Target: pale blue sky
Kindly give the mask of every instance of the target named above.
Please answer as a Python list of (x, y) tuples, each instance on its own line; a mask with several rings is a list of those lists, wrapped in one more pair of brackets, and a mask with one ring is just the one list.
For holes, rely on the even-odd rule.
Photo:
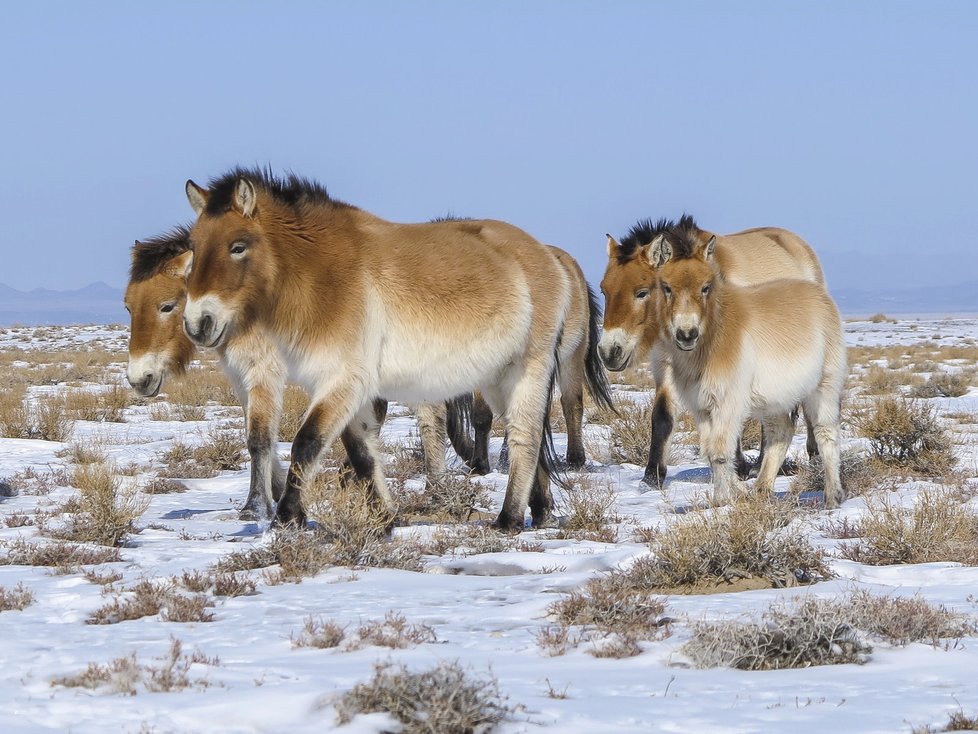
[(124, 285), (131, 242), (191, 218), (182, 187), (188, 176), (202, 182), (236, 164), (265, 164), (320, 179), (334, 195), (394, 221), (416, 221), (447, 213), (505, 219), (578, 256), (593, 282), (604, 271), (604, 232), (622, 233), (635, 219), (692, 212), (704, 227), (722, 232), (762, 225), (786, 226), (805, 236), (826, 260), (830, 286), (877, 285), (891, 279), (908, 286), (978, 279), (974, 234), (978, 209), (978, 2), (915, 2), (202, 2), (24, 3), (4, 5), (0, 26), (0, 247), (0, 282), (20, 288), (70, 288), (98, 280)]

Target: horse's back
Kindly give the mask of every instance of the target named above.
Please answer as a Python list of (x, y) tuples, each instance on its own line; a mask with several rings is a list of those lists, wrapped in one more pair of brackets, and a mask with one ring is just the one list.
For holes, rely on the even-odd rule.
[(814, 251), (801, 237), (785, 229), (773, 227), (763, 227), (745, 230), (731, 235), (718, 236), (716, 252), (721, 269), (730, 281), (739, 285), (751, 285), (781, 278), (792, 278), (820, 283), (824, 283), (824, 275), (819, 261)]

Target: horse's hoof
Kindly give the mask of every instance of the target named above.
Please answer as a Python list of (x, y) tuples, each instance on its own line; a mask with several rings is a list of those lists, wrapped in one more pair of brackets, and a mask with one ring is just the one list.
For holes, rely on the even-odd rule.
[(641, 481), (641, 483), (653, 489), (661, 489), (664, 483), (666, 476), (666, 471), (650, 470), (647, 469)]
[(488, 462), (480, 459), (481, 460), (476, 460), (469, 463), (470, 473), (474, 475), (484, 476), (492, 472)]
[(247, 522), (255, 522), (259, 520), (258, 512), (254, 508), (245, 506), (238, 512), (238, 519)]
[(524, 518), (521, 516), (517, 517), (513, 516), (508, 516), (501, 512), (492, 525), (494, 529), (509, 534), (518, 534), (524, 530)]
[(566, 464), (571, 470), (580, 471), (586, 467), (586, 457), (583, 452), (569, 452), (566, 457)]
[(534, 516), (532, 519), (532, 528), (535, 529), (554, 528), (558, 527), (558, 522), (556, 517), (550, 510), (540, 516)]

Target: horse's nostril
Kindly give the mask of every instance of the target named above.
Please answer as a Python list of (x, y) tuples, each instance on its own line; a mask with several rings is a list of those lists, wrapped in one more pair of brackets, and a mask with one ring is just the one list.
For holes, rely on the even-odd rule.
[(202, 319), (201, 323), (201, 327), (199, 333), (203, 336), (209, 334), (211, 330), (213, 323), (213, 318), (209, 315), (205, 315)]

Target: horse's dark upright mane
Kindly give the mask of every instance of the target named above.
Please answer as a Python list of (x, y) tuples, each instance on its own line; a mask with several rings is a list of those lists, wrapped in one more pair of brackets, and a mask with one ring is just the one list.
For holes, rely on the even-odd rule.
[(319, 183), (290, 172), (283, 177), (275, 176), (270, 169), (236, 167), (226, 173), (208, 182), (209, 195), (205, 211), (208, 215), (215, 216), (226, 212), (230, 207), (239, 179), (246, 179), (258, 189), (262, 189), (284, 205), (295, 208), (308, 204), (323, 205), (344, 208), (354, 207), (331, 197), (324, 186)]
[(429, 220), (428, 223), (458, 222), (472, 221), (472, 217), (461, 217), (450, 213), (444, 216), (438, 216)]
[[(696, 237), (700, 230), (693, 217), (684, 213), (678, 221), (662, 218), (655, 222), (650, 219), (639, 220), (620, 241), (621, 246), (618, 250), (617, 257), (619, 265), (627, 263), (634, 255), (638, 249), (649, 244), (659, 235), (664, 233), (674, 248), (685, 249), (684, 245), (690, 247), (696, 243)], [(677, 253), (677, 257), (682, 256)]]
[(133, 245), (130, 273), (130, 282), (136, 282), (146, 280), (158, 274), (165, 265), (173, 258), (190, 249), (190, 228), (180, 225), (168, 232), (145, 240), (138, 241)]

